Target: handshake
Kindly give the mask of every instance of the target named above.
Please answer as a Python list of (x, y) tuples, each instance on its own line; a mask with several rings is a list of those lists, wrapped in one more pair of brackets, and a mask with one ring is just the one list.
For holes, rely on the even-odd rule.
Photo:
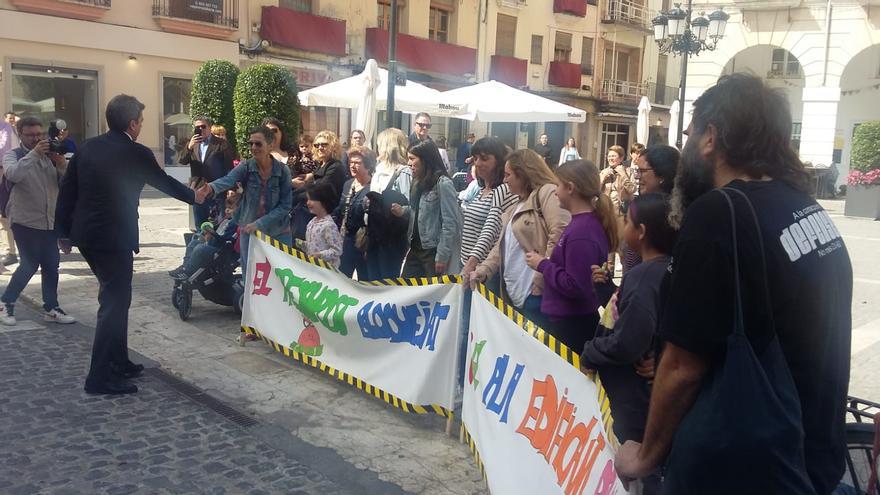
[(195, 204), (202, 204), (210, 196), (214, 194), (213, 190), (209, 184), (206, 183), (199, 188), (193, 187), (190, 188), (195, 192)]

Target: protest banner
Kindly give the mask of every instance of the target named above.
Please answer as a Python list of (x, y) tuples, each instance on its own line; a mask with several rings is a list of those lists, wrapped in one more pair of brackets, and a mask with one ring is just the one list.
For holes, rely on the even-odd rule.
[(250, 242), (241, 329), (267, 340), (279, 353), (317, 368), (405, 411), (420, 413), (431, 412), (450, 417), (455, 389), (457, 349), (460, 337), (462, 289), (456, 277), (445, 277), (364, 283), (352, 280), (323, 262), (257, 233)]
[(488, 481), (490, 491), (495, 494), (621, 495), (627, 493), (617, 475), (613, 463), (617, 441), (611, 430), (612, 421), (609, 401), (597, 379), (588, 377), (579, 370), (579, 356), (517, 313), (484, 287), (474, 294), (471, 308), (462, 410), (462, 419), (467, 441)]

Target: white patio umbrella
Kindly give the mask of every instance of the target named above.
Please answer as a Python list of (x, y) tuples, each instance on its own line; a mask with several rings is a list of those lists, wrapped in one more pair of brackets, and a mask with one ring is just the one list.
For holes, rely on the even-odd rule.
[(468, 112), (456, 117), (467, 120), (485, 122), (546, 122), (550, 121), (571, 122), (585, 122), (587, 113), (581, 109), (567, 105), (527, 92), (512, 87), (496, 81), (488, 81), (482, 83), (446, 91), (442, 94), (453, 101), (467, 103)]
[(649, 127), (650, 123), (649, 121), (651, 109), (650, 101), (647, 96), (642, 96), (642, 97), (638, 106), (637, 127), (636, 136), (637, 142), (647, 146), (649, 137)]
[(668, 144), (673, 147), (676, 145), (678, 124), (680, 108), (680, 104), (678, 100), (674, 100), (669, 109), (670, 115), (670, 120), (668, 138)]
[(372, 142), (376, 130), (377, 90), (380, 84), (379, 70), (376, 61), (371, 59), (367, 61), (365, 69), (361, 75), (361, 101), (357, 108), (355, 123), (356, 128), (362, 130), (365, 135), (365, 143), (367, 144)]
[(192, 125), (192, 120), (190, 115), (186, 113), (177, 113), (169, 116), (164, 120), (164, 123), (171, 126), (186, 125)]
[[(406, 85), (396, 85), (395, 90), (395, 110), (406, 112), (425, 112), (435, 115), (453, 116), (463, 113), (467, 110), (466, 105), (449, 101), (438, 91), (412, 81), (406, 81)], [(319, 106), (356, 109), (360, 105), (363, 92), (361, 84), (362, 79), (361, 74), (326, 84), (298, 93), (299, 100), (302, 106)], [(376, 95), (376, 107), (381, 109), (387, 106), (387, 87), (388, 73), (386, 69), (378, 68), (380, 83), (377, 88)]]

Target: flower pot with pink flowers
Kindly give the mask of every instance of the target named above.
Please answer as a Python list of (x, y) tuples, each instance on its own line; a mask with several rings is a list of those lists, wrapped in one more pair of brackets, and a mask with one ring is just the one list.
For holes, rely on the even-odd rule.
[(845, 207), (845, 215), (850, 216), (880, 219), (880, 121), (861, 123), (854, 134), (852, 151), (851, 168), (847, 181), (848, 185)]

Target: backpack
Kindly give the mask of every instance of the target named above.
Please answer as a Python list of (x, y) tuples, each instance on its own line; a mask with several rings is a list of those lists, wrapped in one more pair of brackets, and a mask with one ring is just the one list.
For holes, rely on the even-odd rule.
[[(14, 185), (4, 174), (0, 180), (0, 215), (5, 218), (7, 215), (7, 206), (11, 195), (11, 191)], [(28, 153), (22, 146), (13, 150), (16, 157), (16, 161), (20, 160)]]

